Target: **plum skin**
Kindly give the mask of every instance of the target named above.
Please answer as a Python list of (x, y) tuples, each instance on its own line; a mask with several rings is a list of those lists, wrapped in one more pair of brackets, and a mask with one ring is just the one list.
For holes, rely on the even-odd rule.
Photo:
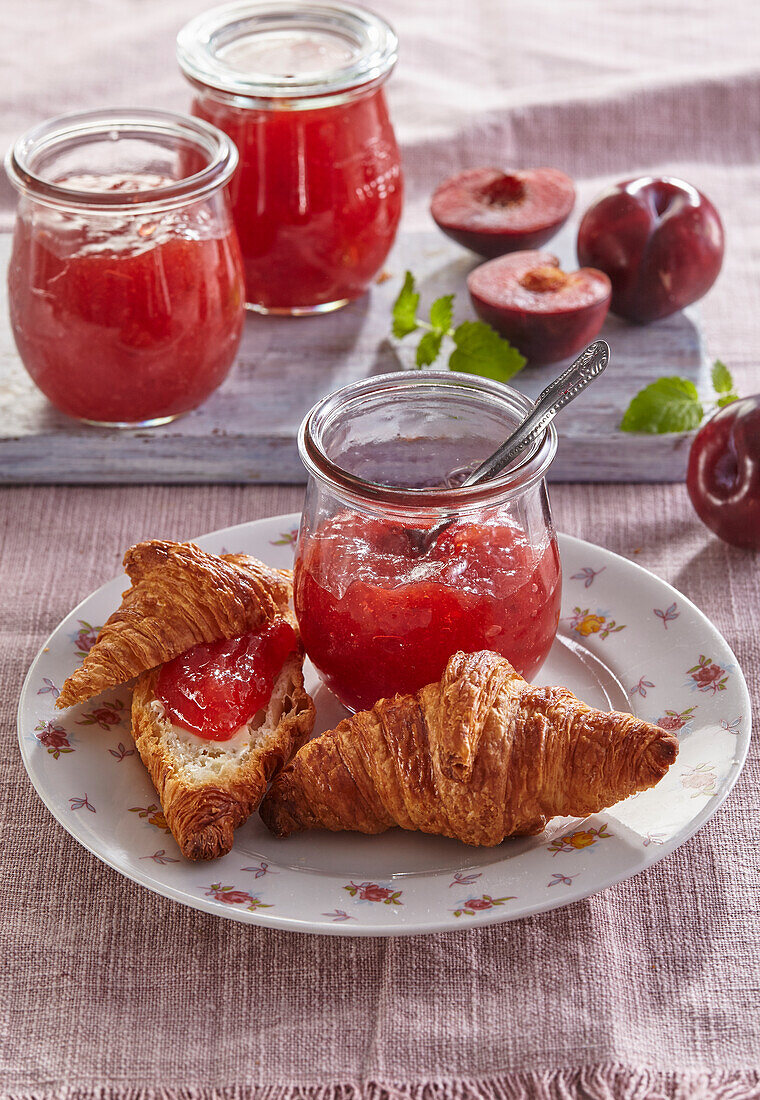
[(724, 251), (724, 232), (718, 212), (708, 198), (685, 181), (670, 177), (642, 177), (624, 181), (608, 189), (589, 207), (580, 224), (577, 245), (579, 264), (604, 270), (612, 282), (612, 312), (630, 321), (645, 324), (669, 316), (701, 298), (711, 288), (721, 269)]
[(701, 427), (692, 444), (689, 456), (686, 484), (689, 496), (698, 516), (709, 529), (726, 543), (745, 549), (760, 550), (760, 395), (753, 395), (721, 408)]

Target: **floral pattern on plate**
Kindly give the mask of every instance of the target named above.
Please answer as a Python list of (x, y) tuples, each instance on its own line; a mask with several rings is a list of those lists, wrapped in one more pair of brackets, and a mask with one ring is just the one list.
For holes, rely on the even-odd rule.
[[(594, 706), (629, 710), (678, 733), (681, 754), (660, 785), (587, 820), (554, 820), (543, 835), (506, 841), (494, 849), (471, 849), (448, 839), (394, 830), (374, 838), (350, 834), (305, 833), (280, 841), (270, 835), (256, 814), (238, 831), (232, 853), (211, 865), (185, 861), (172, 840), (154, 789), (129, 736), (129, 694), (123, 687), (65, 712), (55, 711), (56, 694), (119, 601), (125, 578), (118, 577), (90, 596), (61, 623), (32, 665), (19, 705), (19, 742), (25, 766), (38, 792), (59, 822), (97, 857), (154, 892), (222, 917), (266, 926), (339, 935), (385, 935), (471, 928), (521, 917), (578, 900), (632, 875), (672, 852), (714, 813), (739, 774), (750, 737), (751, 711), (746, 686), (733, 654), (717, 631), (686, 598), (655, 577), (600, 548), (562, 535), (558, 536), (566, 581), (560, 633), (537, 684), (565, 683)], [(279, 568), (291, 568), (298, 515), (276, 517), (204, 536), (198, 543), (216, 554), (226, 548), (253, 554)], [(335, 724), (343, 714), (306, 663), (306, 684), (316, 695), (319, 722)], [(588, 590), (594, 605), (585, 606), (577, 597)]]

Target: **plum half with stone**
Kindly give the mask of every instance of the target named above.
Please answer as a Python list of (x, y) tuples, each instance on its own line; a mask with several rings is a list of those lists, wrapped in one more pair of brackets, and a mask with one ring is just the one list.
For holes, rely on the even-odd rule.
[(572, 180), (558, 169), (540, 168), (505, 172), (499, 169), (482, 167), (468, 170), (448, 178), (437, 187), (431, 201), (431, 215), (444, 233), (465, 247), (488, 259), (515, 251), (540, 247), (550, 239), (566, 221), (574, 205), (575, 191)]
[(724, 251), (724, 232), (718, 212), (707, 197), (685, 181), (670, 177), (643, 177), (615, 184), (597, 198), (584, 215), (579, 228), (577, 246), (579, 264), (600, 268), (609, 276), (612, 284), (612, 311), (625, 319), (644, 324), (669, 316), (701, 298), (712, 286), (720, 272)]
[(567, 273), (562, 270), (556, 256), (544, 251), (523, 251), (494, 259), (476, 268), (467, 278), (468, 289), (477, 315), (518, 348), (531, 365), (549, 364), (576, 354), (596, 337), (608, 312), (611, 293), (610, 280), (603, 272), (586, 268)]
[(735, 546), (760, 551), (760, 395), (753, 395), (733, 402), (720, 409), (701, 427), (692, 444), (687, 471), (687, 487), (691, 501), (700, 519), (721, 539)]

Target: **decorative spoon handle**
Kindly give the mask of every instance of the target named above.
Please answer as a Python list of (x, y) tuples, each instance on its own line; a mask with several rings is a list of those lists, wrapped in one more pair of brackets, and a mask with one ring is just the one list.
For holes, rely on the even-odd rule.
[(557, 412), (568, 404), (595, 378), (605, 370), (610, 358), (610, 348), (604, 340), (598, 340), (587, 347), (571, 366), (556, 379), (539, 395), (534, 409), (505, 442), (461, 483), (462, 487), (470, 486), (493, 477), (505, 469), (529, 443), (542, 434)]

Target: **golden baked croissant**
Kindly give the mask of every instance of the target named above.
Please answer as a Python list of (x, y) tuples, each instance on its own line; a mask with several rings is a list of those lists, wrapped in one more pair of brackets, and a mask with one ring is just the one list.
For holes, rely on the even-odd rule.
[(658, 783), (677, 756), (678, 742), (673, 734), (627, 714), (599, 712), (579, 700), (565, 687), (532, 687), (500, 656), (486, 651), (468, 655), (459, 652), (450, 659), (441, 680), (415, 693), (380, 700), (371, 710), (357, 713), (303, 747), (276, 778), (259, 811), (266, 825), (279, 837), (312, 827), (377, 834), (393, 826), (456, 838), (470, 845), (494, 846), (508, 836), (538, 834), (554, 816), (584, 817)]
[(292, 589), (289, 573), (275, 570), (246, 555), (213, 556), (188, 543), (153, 540), (137, 544), (126, 552), (123, 565), (133, 585), (123, 594), (121, 606), (107, 621), (80, 667), (64, 683), (55, 706), (65, 708), (84, 701), (106, 689), (126, 682), (140, 673), (172, 659), (196, 644), (234, 637), (256, 629), (275, 614), (289, 615), (288, 607)]
[(272, 775), (284, 764), (312, 733), (315, 714), (313, 702), (305, 690), (302, 671), (303, 654), (300, 650), (287, 659), (275, 681), (269, 705), (253, 719), (246, 731), (230, 741), (207, 741), (172, 725), (155, 695), (159, 668), (141, 674), (134, 688), (132, 707), (132, 731), (135, 744), (157, 791), (166, 821), (183, 854), (191, 860), (211, 859), (226, 854), (232, 847), (235, 829), (257, 809)]

